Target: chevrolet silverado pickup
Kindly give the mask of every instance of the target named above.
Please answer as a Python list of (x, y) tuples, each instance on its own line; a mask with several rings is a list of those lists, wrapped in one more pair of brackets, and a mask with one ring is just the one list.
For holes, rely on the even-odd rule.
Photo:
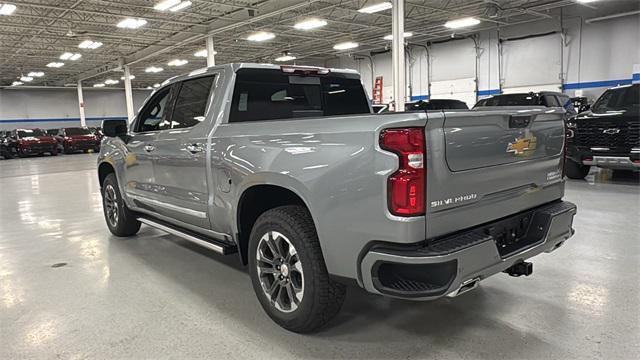
[(355, 284), (372, 293), (404, 299), (429, 300), (466, 293), (484, 279), (502, 271), (514, 276), (531, 275), (532, 265), (526, 259), (558, 248), (573, 235), (572, 222), (577, 207), (563, 200), (564, 129), (562, 108), (511, 108), (374, 114), (358, 73), (348, 70), (260, 64), (230, 64), (201, 70), (172, 79), (153, 93), (130, 124), (120, 120), (103, 121), (104, 139), (97, 163), (107, 227), (116, 236), (134, 236), (144, 223), (221, 254), (238, 253), (240, 261), (247, 265), (255, 293), (266, 313), (281, 326), (296, 333), (316, 330), (337, 314), (345, 298), (347, 284)]
[(640, 84), (634, 84), (610, 89), (604, 92), (589, 110), (573, 118), (567, 122), (567, 153), (566, 176), (572, 179), (584, 179), (592, 166), (617, 170), (631, 170), (640, 171)]

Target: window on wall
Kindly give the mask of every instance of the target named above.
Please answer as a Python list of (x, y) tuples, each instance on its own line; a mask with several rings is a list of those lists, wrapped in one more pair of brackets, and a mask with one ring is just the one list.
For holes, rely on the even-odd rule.
[(184, 128), (188, 128), (196, 125), (205, 120), (206, 109), (213, 84), (215, 76), (208, 76), (184, 81), (179, 86), (179, 92), (175, 104), (173, 114), (171, 118), (171, 129)]

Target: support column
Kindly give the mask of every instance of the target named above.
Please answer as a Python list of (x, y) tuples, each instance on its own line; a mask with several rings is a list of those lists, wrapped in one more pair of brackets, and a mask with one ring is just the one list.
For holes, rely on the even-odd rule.
[(86, 122), (85, 109), (83, 95), (82, 81), (80, 79), (77, 84), (77, 89), (79, 106), (80, 120), (80, 126), (82, 127), (86, 127)]
[(404, 32), (404, 0), (393, 0), (392, 21), (392, 34), (393, 38), (392, 45), (392, 59), (393, 89), (394, 111), (400, 112), (405, 110), (405, 96), (406, 88), (405, 84), (406, 78), (406, 74)]
[(210, 67), (215, 66), (215, 54), (213, 36), (208, 36), (206, 39), (207, 60), (207, 67)]
[(134, 115), (135, 117), (134, 111), (133, 98), (132, 93), (131, 78), (130, 69), (128, 65), (124, 65), (124, 74), (125, 94), (127, 113), (128, 120), (129, 122), (133, 121)]

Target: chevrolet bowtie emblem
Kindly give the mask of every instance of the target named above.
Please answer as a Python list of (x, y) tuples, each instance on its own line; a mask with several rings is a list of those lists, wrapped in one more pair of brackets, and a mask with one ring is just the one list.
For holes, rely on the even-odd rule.
[(525, 154), (528, 150), (535, 150), (536, 146), (536, 139), (533, 135), (529, 137), (524, 137), (516, 138), (514, 142), (509, 142), (506, 152), (510, 153), (514, 153), (516, 155), (521, 155)]
[(620, 133), (620, 129), (616, 128), (610, 128), (602, 131), (604, 132), (603, 133), (611, 135)]

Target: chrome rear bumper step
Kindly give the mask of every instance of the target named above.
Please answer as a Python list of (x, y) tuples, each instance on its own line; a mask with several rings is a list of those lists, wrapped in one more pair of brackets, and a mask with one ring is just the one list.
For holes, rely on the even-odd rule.
[(144, 224), (166, 232), (179, 237), (190, 242), (218, 253), (224, 255), (235, 253), (237, 252), (237, 247), (233, 245), (214, 239), (209, 238), (177, 227), (155, 219), (151, 219), (144, 217), (139, 217), (137, 220)]

